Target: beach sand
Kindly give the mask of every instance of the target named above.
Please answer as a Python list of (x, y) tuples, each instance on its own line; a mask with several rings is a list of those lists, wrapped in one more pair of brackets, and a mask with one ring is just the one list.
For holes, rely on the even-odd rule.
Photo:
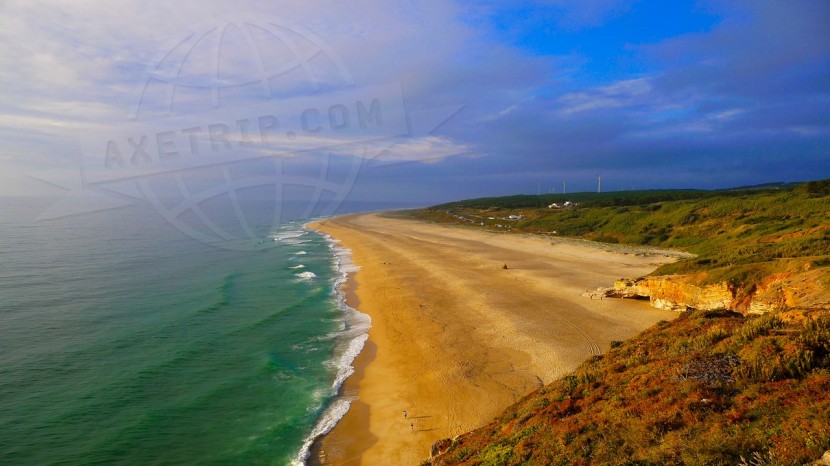
[(319, 444), (312, 462), (337, 465), (418, 464), (429, 455), (432, 443), (484, 425), (519, 398), (569, 372), (586, 359), (608, 349), (611, 341), (629, 338), (658, 321), (672, 319), (677, 314), (651, 308), (647, 302), (583, 297), (585, 291), (611, 285), (616, 278), (642, 276), (669, 259), (659, 255), (646, 256), (611, 252), (585, 244), (521, 235), (511, 235), (434, 224), (379, 214), (357, 214), (327, 219), (310, 227), (331, 235), (352, 251), (353, 262), (361, 268), (347, 285), (347, 302), (373, 318), (366, 347), (355, 361), (356, 372), (343, 386), (343, 395), (355, 398), (349, 412)]

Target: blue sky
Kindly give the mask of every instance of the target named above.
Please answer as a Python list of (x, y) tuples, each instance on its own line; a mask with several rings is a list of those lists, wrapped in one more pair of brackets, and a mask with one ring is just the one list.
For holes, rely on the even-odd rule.
[[(347, 71), (343, 74), (331, 60), (318, 74), (318, 87), (287, 77), (264, 95), (255, 86), (234, 90), (238, 105), (283, 104), (318, 94), (394, 83), (402, 88), (407, 114), (462, 106), (461, 110), (429, 134), (411, 134), (355, 151), (353, 145), (283, 157), (279, 163), (301, 172), (318, 163), (323, 152), (338, 159), (330, 170), (347, 170), (351, 157), (366, 158), (349, 189), (349, 199), (431, 203), (478, 196), (536, 192), (538, 186), (547, 191), (567, 178), (569, 190), (591, 190), (600, 174), (607, 190), (642, 188), (711, 188), (830, 177), (830, 27), (830, 2), (823, 0), (764, 1), (542, 0), (537, 2), (453, 1), (326, 2), (224, 1), (183, 1), (172, 7), (160, 2), (49, 1), (33, 2), (11, 0), (0, 3), (0, 194), (60, 197), (70, 187), (78, 188), (78, 134), (106, 134), (127, 121), (148, 69), (199, 25), (226, 22), (242, 11), (256, 18), (277, 17), (325, 43)], [(229, 71), (223, 80), (237, 83), (258, 71), (240, 36), (238, 54), (229, 38), (221, 67)], [(223, 108), (216, 101), (181, 87), (175, 91), (179, 113), (208, 112)], [(159, 69), (194, 81), (209, 72), (211, 63), (193, 59), (180, 69)], [(47, 171), (51, 185), (28, 176)]]
[(517, 5), (502, 7), (488, 15), (487, 19), (497, 40), (512, 44), (535, 55), (555, 57), (571, 56), (580, 59), (578, 74), (579, 85), (600, 85), (633, 76), (644, 75), (657, 70), (640, 56), (638, 45), (656, 43), (682, 34), (705, 33), (718, 23), (720, 16), (692, 1), (643, 1), (636, 2), (610, 2), (593, 7), (576, 3), (569, 9), (560, 4), (546, 5)]

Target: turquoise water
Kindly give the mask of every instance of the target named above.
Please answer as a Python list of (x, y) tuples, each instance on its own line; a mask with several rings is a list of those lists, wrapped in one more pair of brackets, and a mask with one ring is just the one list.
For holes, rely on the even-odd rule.
[(47, 204), (35, 200), (3, 199), (0, 211), (0, 465), (89, 464), (287, 464), (300, 462), (312, 435), (325, 431), (348, 406), (331, 395), (349, 371), (349, 363), (361, 346), (365, 326), (359, 315), (344, 308), (333, 287), (344, 276), (331, 242), (295, 222), (261, 231), (269, 247), (243, 252), (218, 249), (187, 238), (159, 220), (154, 211), (138, 207), (42, 222), (33, 219)]

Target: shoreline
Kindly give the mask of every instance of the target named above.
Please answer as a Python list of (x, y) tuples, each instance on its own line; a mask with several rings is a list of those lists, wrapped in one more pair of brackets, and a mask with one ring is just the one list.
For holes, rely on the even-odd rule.
[(335, 258), (334, 268), (341, 276), (334, 281), (333, 289), (338, 301), (338, 305), (344, 313), (344, 327), (341, 331), (344, 338), (340, 351), (335, 355), (334, 364), (338, 369), (338, 374), (332, 386), (333, 398), (328, 407), (324, 410), (292, 464), (296, 466), (309, 465), (321, 465), (320, 457), (323, 438), (338, 424), (349, 410), (357, 394), (349, 395), (353, 392), (345, 387), (349, 380), (359, 379), (362, 372), (358, 359), (367, 352), (367, 346), (372, 346), (368, 339), (368, 331), (371, 326), (371, 317), (358, 310), (359, 301), (354, 291), (356, 284), (353, 279), (354, 275), (359, 269), (352, 261), (350, 250), (342, 246), (338, 240), (332, 236), (309, 227), (310, 223), (305, 223), (304, 228), (323, 236)]
[[(353, 371), (342, 383), (334, 396), (335, 399), (349, 400), (349, 410), (355, 409), (354, 403), (359, 403), (357, 396), (357, 383), (362, 379), (366, 366), (371, 360), (376, 350), (374, 343), (367, 339), (360, 352), (351, 363)], [(356, 293), (357, 284), (353, 278), (357, 270), (344, 271), (345, 279), (336, 286), (336, 290), (345, 305), (358, 312), (360, 303)], [(310, 466), (324, 466), (326, 452), (322, 449), (324, 440), (331, 430), (315, 437), (308, 451), (309, 453), (305, 465)], [(336, 420), (338, 425), (342, 420), (343, 416)], [(336, 241), (329, 236), (331, 242)]]
[[(324, 466), (328, 464), (326, 451), (324, 445), (332, 430), (342, 423), (346, 413), (356, 411), (366, 413), (366, 406), (358, 399), (358, 386), (364, 375), (366, 367), (373, 360), (377, 350), (376, 345), (367, 337), (361, 349), (351, 363), (353, 370), (342, 382), (334, 395), (334, 403), (346, 401), (349, 405), (348, 412), (343, 413), (328, 430), (315, 436), (308, 448), (308, 455), (305, 460), (306, 466)], [(314, 228), (314, 224), (328, 219), (323, 219), (307, 223), (304, 227), (324, 236), (337, 258), (337, 268), (343, 278), (337, 281), (334, 287), (342, 306), (368, 318), (369, 322), (365, 333), (368, 337), (368, 331), (371, 327), (371, 316), (360, 311), (360, 300), (357, 294), (358, 285), (355, 276), (361, 267), (353, 263), (352, 251), (342, 245), (341, 241), (329, 234)], [(356, 428), (363, 430), (368, 430), (368, 422), (360, 422), (359, 424), (346, 426), (349, 430)], [(367, 415), (356, 417), (361, 421), (365, 420)], [(343, 264), (348, 261), (348, 265)]]
[[(428, 457), (433, 441), (466, 432), (485, 423), (515, 401), (564, 374), (589, 357), (608, 348), (611, 340), (630, 337), (659, 320), (674, 317), (674, 313), (653, 311), (642, 303), (585, 302), (579, 289), (561, 290), (532, 275), (541, 271), (564, 284), (584, 286), (590, 273), (577, 271), (578, 278), (561, 277), (539, 264), (539, 255), (555, 253), (554, 272), (613, 259), (607, 269), (631, 269), (630, 277), (652, 269), (669, 258), (639, 257), (600, 250), (587, 245), (559, 244), (540, 238), (503, 237), (491, 232), (468, 233), (462, 229), (405, 219), (392, 219), (376, 213), (340, 216), (309, 223), (307, 227), (336, 239), (342, 247), (352, 250), (352, 260), (361, 269), (348, 274), (340, 289), (347, 305), (371, 316), (373, 320), (365, 346), (353, 361), (354, 373), (343, 382), (336, 397), (352, 401), (350, 409), (329, 432), (315, 438), (307, 464), (374, 464), (378, 458), (399, 463), (416, 463)], [(517, 267), (503, 270), (494, 262), (483, 268), (481, 261), (456, 246), (480, 246), (479, 255), (495, 251)], [(480, 274), (482, 284), (468, 276), (466, 267)], [(448, 326), (458, 331), (459, 338), (448, 338)], [(470, 299), (481, 309), (470, 313)], [(492, 328), (480, 325), (479, 317), (485, 319)], [(407, 420), (402, 417), (402, 410), (408, 410)]]

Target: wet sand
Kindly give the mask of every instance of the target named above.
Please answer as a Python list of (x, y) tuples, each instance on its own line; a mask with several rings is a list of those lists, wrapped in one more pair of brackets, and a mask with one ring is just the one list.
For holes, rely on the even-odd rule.
[(311, 227), (334, 237), (351, 250), (354, 263), (361, 268), (347, 285), (347, 301), (373, 319), (365, 349), (355, 361), (356, 372), (343, 385), (343, 395), (355, 398), (349, 412), (316, 447), (314, 454), (322, 464), (343, 465), (418, 464), (429, 455), (432, 442), (480, 427), (527, 393), (571, 371), (590, 356), (608, 350), (611, 341), (629, 338), (660, 320), (674, 319), (675, 313), (653, 309), (645, 302), (584, 297), (584, 292), (609, 285), (617, 278), (643, 276), (669, 259), (659, 255), (646, 256), (613, 252), (578, 242), (556, 242), (540, 237), (501, 234), (429, 223), (372, 213), (337, 217), (314, 223)]

